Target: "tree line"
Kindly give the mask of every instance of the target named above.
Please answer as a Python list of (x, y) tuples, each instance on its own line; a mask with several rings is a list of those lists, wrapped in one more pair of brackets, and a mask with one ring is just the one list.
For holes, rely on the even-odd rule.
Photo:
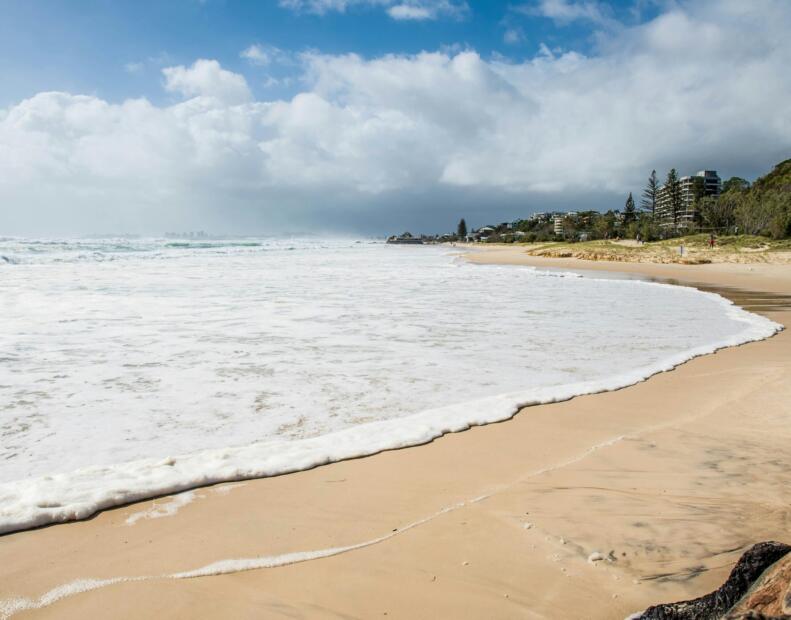
[(791, 236), (791, 158), (780, 163), (769, 173), (752, 184), (740, 177), (732, 177), (724, 182), (720, 195), (706, 195), (703, 177), (693, 177), (692, 222), (684, 222), (684, 228), (680, 231), (680, 218), (683, 208), (681, 181), (675, 169), (671, 169), (664, 184), (665, 208), (661, 214), (658, 210), (660, 193), (663, 189), (659, 184), (655, 169), (650, 175), (642, 194), (641, 213), (636, 212), (632, 195), (628, 196), (624, 210), (624, 224), (637, 223), (630, 232), (643, 233), (642, 237), (648, 239), (686, 232), (710, 232), (720, 234), (745, 234), (760, 235), (779, 239)]
[[(769, 173), (751, 184), (741, 177), (731, 177), (723, 183), (719, 196), (705, 195), (704, 178), (693, 176), (691, 218), (686, 216), (681, 180), (675, 167), (668, 172), (664, 184), (660, 182), (656, 169), (652, 171), (641, 194), (639, 207), (632, 193), (628, 195), (623, 210), (587, 211), (567, 215), (563, 218), (561, 234), (557, 235), (552, 214), (517, 221), (507, 225), (493, 226), (494, 232), (489, 235), (489, 241), (506, 242), (539, 242), (556, 240), (560, 237), (566, 240), (624, 238), (637, 238), (648, 241), (696, 232), (719, 234), (746, 234), (766, 236), (776, 239), (791, 237), (791, 158), (780, 163)], [(462, 219), (457, 226), (456, 239), (464, 239), (467, 234), (466, 222)]]

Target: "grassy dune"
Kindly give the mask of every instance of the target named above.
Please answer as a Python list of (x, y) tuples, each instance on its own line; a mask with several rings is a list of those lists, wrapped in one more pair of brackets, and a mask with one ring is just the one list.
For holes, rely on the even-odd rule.
[[(791, 240), (771, 240), (764, 237), (746, 235), (718, 237), (714, 248), (709, 248), (709, 237), (705, 233), (667, 240), (639, 244), (628, 240), (622, 241), (602, 240), (583, 242), (556, 242), (524, 244), (528, 254), (536, 256), (606, 261), (657, 263), (703, 264), (710, 263), (770, 263), (791, 264)], [(680, 249), (683, 245), (683, 255)]]

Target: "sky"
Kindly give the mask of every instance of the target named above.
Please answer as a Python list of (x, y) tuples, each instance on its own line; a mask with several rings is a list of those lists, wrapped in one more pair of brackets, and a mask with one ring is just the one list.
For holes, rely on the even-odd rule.
[(791, 2), (787, 0), (510, 0), (176, 0), (162, 1), (58, 0), (6, 0), (0, 21), (0, 235), (150, 234), (201, 229), (220, 234), (432, 232), (451, 231), (461, 216), (472, 226), (516, 219), (537, 211), (621, 208), (629, 192), (639, 195), (652, 168), (662, 177), (674, 166), (683, 176), (704, 168), (752, 179), (791, 155)]

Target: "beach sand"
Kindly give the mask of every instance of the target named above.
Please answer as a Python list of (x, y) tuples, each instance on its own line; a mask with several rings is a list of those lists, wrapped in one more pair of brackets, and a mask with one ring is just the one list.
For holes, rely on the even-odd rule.
[[(191, 496), (162, 498), (103, 512), (91, 520), (0, 536), (0, 614), (41, 602), (52, 603), (13, 617), (214, 618), (622, 618), (653, 603), (695, 597), (719, 586), (743, 550), (761, 540), (791, 540), (791, 485), (787, 484), (791, 454), (791, 330), (767, 340), (721, 351), (626, 389), (524, 410), (510, 421), (444, 437), (430, 444), (329, 465), (297, 474), (200, 489)], [(780, 265), (617, 265), (530, 257), (517, 247), (477, 252), (469, 259), (480, 262), (521, 263), (556, 268), (601, 269), (712, 288), (788, 326), (791, 314), (791, 268)], [(361, 545), (345, 552), (282, 566), (184, 580), (165, 576), (229, 559), (268, 557)], [(151, 577), (146, 580), (121, 582), (59, 599), (58, 587), (81, 579), (113, 579), (121, 577)], [(9, 605), (17, 596), (31, 599)]]

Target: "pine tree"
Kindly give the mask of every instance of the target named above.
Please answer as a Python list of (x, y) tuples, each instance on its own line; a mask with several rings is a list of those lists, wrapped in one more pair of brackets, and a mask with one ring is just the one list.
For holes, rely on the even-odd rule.
[(672, 168), (668, 174), (665, 186), (668, 193), (668, 201), (669, 211), (675, 231), (678, 227), (678, 219), (682, 208), (681, 189), (681, 184), (676, 169)]
[(653, 170), (648, 180), (646, 187), (643, 192), (643, 197), (641, 203), (642, 210), (647, 213), (650, 213), (652, 219), (654, 219), (656, 215), (657, 197), (658, 197), (659, 185), (657, 178), (656, 170)]
[(457, 232), (457, 236), (461, 239), (466, 238), (467, 234), (467, 227), (466, 222), (463, 217), (458, 223)]
[(730, 191), (744, 191), (750, 188), (750, 183), (744, 179), (739, 177), (731, 177), (723, 183), (722, 188), (722, 193), (726, 193)]
[(625, 204), (624, 211), (624, 215), (623, 220), (624, 224), (628, 224), (636, 220), (636, 214), (635, 203), (631, 192), (630, 192)]

